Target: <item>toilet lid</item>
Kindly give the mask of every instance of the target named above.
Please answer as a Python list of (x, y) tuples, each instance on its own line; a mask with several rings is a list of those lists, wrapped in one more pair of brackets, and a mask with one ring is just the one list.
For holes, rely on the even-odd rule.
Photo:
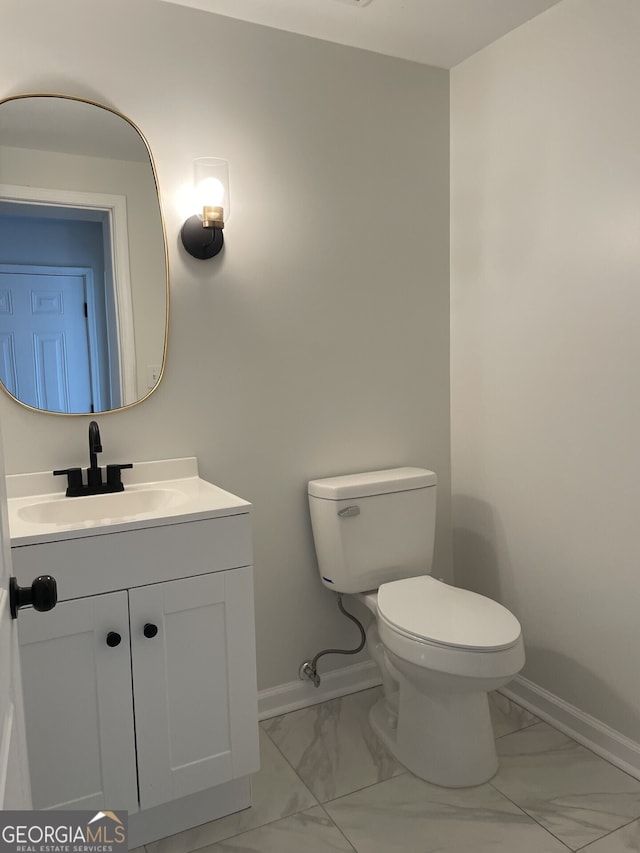
[(392, 629), (415, 639), (457, 648), (489, 651), (509, 648), (517, 642), (521, 633), (520, 624), (510, 611), (495, 601), (470, 591), (453, 587), (428, 576), (420, 576), (386, 583), (379, 587), (377, 600), (378, 614)]

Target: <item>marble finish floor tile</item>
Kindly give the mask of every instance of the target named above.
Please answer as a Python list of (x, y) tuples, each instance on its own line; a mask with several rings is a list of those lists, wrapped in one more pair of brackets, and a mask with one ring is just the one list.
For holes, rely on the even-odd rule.
[(369, 711), (381, 694), (381, 688), (374, 688), (349, 695), (265, 721), (261, 724), (304, 782), (321, 803), (408, 771), (388, 753), (371, 728), (368, 717)]
[(302, 853), (354, 853), (354, 849), (330, 820), (320, 806), (278, 821), (213, 845), (207, 848), (207, 853)]
[(260, 731), (261, 768), (252, 778), (252, 796), (253, 804), (250, 808), (146, 845), (148, 853), (189, 853), (228, 838), (317, 805), (316, 799), (297, 776), (266, 734)]
[(640, 821), (634, 821), (634, 822), (581, 849), (581, 853), (640, 853)]
[(640, 782), (631, 777), (545, 723), (539, 723), (503, 737), (496, 741), (500, 764), (497, 775), (491, 780), (491, 784), (572, 849), (576, 850), (629, 822), (640, 815)]
[(493, 692), (488, 694), (490, 713), (495, 737), (498, 738), (541, 721), (535, 715), (516, 704), (500, 693)]
[(489, 784), (467, 789), (445, 789), (428, 784), (410, 774), (405, 774), (325, 804), (325, 810), (359, 853), (567, 853), (566, 847)]

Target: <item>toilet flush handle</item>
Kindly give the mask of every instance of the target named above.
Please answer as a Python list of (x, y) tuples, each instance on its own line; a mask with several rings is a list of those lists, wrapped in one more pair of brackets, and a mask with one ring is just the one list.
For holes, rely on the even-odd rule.
[(338, 511), (338, 516), (343, 518), (348, 517), (352, 517), (360, 515), (360, 507), (356, 505), (352, 505), (347, 507), (343, 508)]

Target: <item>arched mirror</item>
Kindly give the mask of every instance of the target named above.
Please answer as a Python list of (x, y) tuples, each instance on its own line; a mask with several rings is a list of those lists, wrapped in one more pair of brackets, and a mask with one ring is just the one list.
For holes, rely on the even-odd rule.
[(26, 95), (0, 100), (0, 380), (5, 390), (25, 406), (48, 412), (78, 414), (112, 411), (138, 403), (155, 389), (164, 371), (168, 321), (168, 271), (166, 241), (154, 165), (145, 139), (129, 119), (110, 108), (83, 99), (56, 95)]

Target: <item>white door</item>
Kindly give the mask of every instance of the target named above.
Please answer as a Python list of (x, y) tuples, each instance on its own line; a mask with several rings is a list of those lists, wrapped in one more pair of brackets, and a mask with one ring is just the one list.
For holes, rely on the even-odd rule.
[(9, 579), (11, 575), (11, 558), (6, 506), (6, 492), (4, 474), (4, 463), (0, 440), (0, 810), (31, 810), (31, 799), (26, 750), (24, 718), (16, 622), (11, 618), (9, 602)]
[(0, 266), (0, 378), (9, 391), (21, 401), (36, 408), (68, 413), (93, 411), (89, 351), (89, 336), (87, 320), (87, 277), (92, 270), (45, 267), (39, 268), (5, 264)]

